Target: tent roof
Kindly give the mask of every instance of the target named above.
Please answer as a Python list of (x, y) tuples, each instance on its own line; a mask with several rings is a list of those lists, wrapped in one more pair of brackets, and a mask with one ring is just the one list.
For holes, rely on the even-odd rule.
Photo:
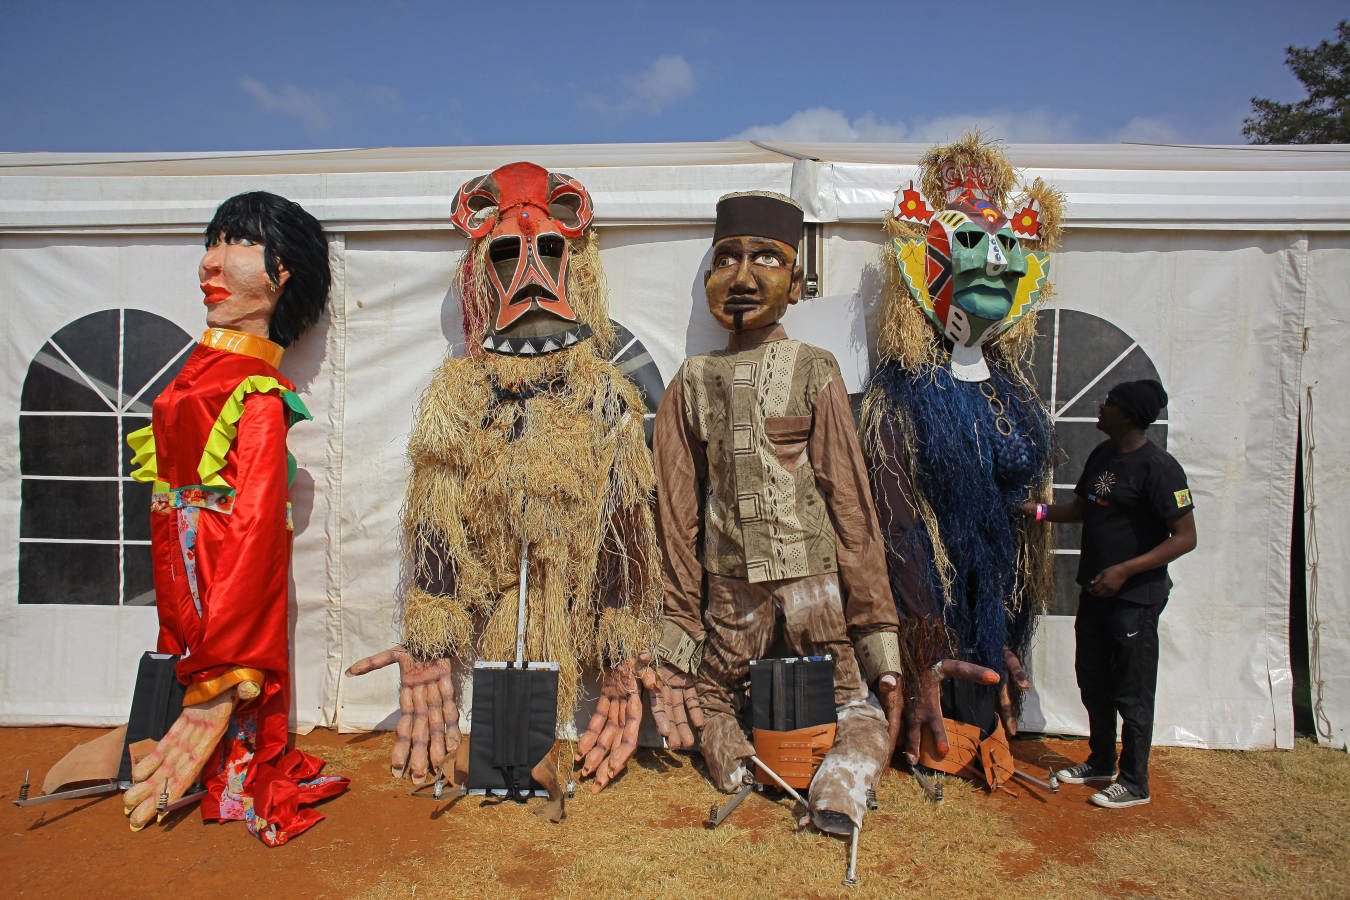
[[(518, 158), (577, 175), (595, 196), (598, 225), (709, 222), (717, 196), (731, 190), (770, 189), (794, 195), (814, 221), (877, 222), (898, 184), (909, 180), (926, 144), (707, 142), (675, 143), (349, 149), (230, 153), (0, 153), (0, 231), (194, 231), (202, 226), (220, 199), (245, 189), (270, 189), (298, 200), (336, 230), (449, 228), (449, 198), (462, 180)], [(1028, 144), (1008, 146), (1009, 155), (1030, 177), (1042, 176), (1069, 195), (1068, 227), (1116, 227), (1350, 231), (1350, 146), (1187, 146), (1124, 144)]]

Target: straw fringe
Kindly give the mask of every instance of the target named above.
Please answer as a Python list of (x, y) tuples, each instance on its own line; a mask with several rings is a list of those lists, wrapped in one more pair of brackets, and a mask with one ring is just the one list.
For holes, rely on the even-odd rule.
[[(655, 481), (643, 434), (641, 396), (588, 342), (572, 350), (532, 359), (483, 354), (470, 359), (446, 358), (423, 395), (407, 453), (414, 469), (402, 512), (404, 552), (414, 585), (403, 600), (406, 644), (423, 657), (470, 653), (481, 659), (514, 659), (521, 539), (529, 542), (525, 658), (560, 663), (558, 718), (568, 722), (576, 705), (579, 668), (630, 658), (653, 644), (660, 600), (659, 559), (650, 505)], [(525, 401), (499, 400), (493, 389), (550, 385)]]

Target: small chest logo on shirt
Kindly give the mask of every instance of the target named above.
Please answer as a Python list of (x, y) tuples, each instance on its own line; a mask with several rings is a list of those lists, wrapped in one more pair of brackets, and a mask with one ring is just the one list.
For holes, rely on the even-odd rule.
[(1097, 478), (1093, 486), (1093, 492), (1090, 499), (1099, 504), (1105, 506), (1109, 504), (1107, 497), (1111, 492), (1116, 482), (1114, 474), (1109, 471), (1104, 471)]
[(1191, 506), (1192, 502), (1189, 489), (1174, 491), (1174, 497), (1177, 508), (1182, 509)]

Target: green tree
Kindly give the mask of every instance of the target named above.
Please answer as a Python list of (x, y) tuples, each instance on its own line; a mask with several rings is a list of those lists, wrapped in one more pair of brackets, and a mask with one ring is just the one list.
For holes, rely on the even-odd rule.
[(1253, 115), (1244, 120), (1243, 133), (1253, 144), (1287, 143), (1292, 144), (1327, 143), (1350, 143), (1350, 21), (1342, 20), (1337, 27), (1338, 40), (1334, 43), (1325, 40), (1315, 47), (1286, 47), (1286, 64), (1308, 92), (1307, 98), (1296, 103), (1288, 104), (1257, 97), (1251, 99)]

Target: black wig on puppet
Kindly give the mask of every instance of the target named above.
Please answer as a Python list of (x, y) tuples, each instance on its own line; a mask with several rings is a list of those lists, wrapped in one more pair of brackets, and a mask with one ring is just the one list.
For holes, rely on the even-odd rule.
[(285, 348), (318, 320), (326, 303), (331, 281), (326, 238), (321, 224), (299, 204), (269, 192), (253, 191), (231, 197), (219, 206), (203, 235), (207, 249), (221, 241), (228, 243), (247, 241), (264, 246), (264, 269), (275, 284), (279, 279), (281, 265), (287, 269), (289, 276), (270, 320), (269, 339)]
[(1037, 304), (1047, 299), (1048, 250), (1057, 242), (1062, 196), (1037, 178), (1010, 213), (1004, 213), (1017, 177), (997, 146), (969, 133), (960, 142), (930, 150), (922, 159), (920, 185), (901, 188), (885, 227), (891, 239), (884, 252), (888, 278), (878, 339), (882, 360), (871, 380), (864, 405), (864, 441), (886, 544), (892, 589), (910, 639), (907, 678), (948, 656), (976, 663), (1008, 676), (1004, 648), (1023, 658), (1050, 585), (1049, 527), (1017, 515), (1018, 502), (1048, 493), (1052, 443), (1049, 418), (1025, 371), (1025, 359), (1034, 336)]

